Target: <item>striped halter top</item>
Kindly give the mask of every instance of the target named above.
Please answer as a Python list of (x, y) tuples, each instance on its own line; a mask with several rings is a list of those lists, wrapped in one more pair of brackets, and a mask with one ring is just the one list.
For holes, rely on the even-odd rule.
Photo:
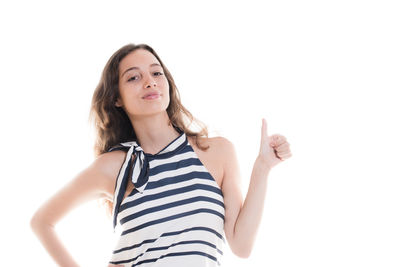
[[(180, 128), (173, 126), (181, 135), (156, 154), (145, 153), (137, 141), (121, 143), (108, 150), (126, 150), (127, 154), (116, 181), (113, 205), (113, 220), (114, 232), (118, 221), (121, 228), (121, 234), (113, 251), (109, 263), (126, 266), (161, 267), (193, 267), (220, 266), (225, 244), (224, 223), (225, 209), (222, 191), (215, 180), (202, 163), (188, 141), (185, 133)], [(132, 181), (135, 187), (124, 200), (128, 180)]]

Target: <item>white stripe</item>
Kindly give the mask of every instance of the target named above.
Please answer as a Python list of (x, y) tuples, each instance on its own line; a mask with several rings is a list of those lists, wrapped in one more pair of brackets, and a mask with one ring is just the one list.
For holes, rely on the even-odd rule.
[(139, 175), (141, 171), (143, 163), (143, 154), (144, 153), (140, 152), (138, 158), (135, 159), (135, 163), (133, 167), (132, 180), (133, 183), (137, 183)]

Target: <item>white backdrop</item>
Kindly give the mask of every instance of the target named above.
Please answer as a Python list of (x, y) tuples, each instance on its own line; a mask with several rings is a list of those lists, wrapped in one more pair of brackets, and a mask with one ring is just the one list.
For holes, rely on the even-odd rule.
[[(155, 49), (171, 72), (181, 93), (183, 103), (194, 115), (210, 127), (210, 136), (221, 135), (234, 142), (239, 157), (244, 197), (247, 191), (252, 167), (258, 152), (262, 117), (267, 119), (269, 135), (277, 133), (285, 135), (291, 145), (293, 157), (273, 168), (270, 174), (263, 217), (254, 249), (248, 260), (235, 257), (226, 245), (224, 266), (316, 266), (400, 266), (400, 198), (399, 143), (400, 36), (400, 10), (395, 1), (313, 1), (298, 1), (9, 1), (0, 3), (1, 139), (1, 241), (2, 266), (55, 266), (53, 262), (30, 229), (29, 221), (35, 210), (56, 191), (92, 162), (93, 133), (87, 122), (91, 98), (105, 63), (114, 51), (128, 43), (147, 43)], [(89, 202), (71, 212), (57, 226), (58, 233), (74, 257), (84, 266), (105, 266), (114, 244), (111, 223), (96, 202)]]

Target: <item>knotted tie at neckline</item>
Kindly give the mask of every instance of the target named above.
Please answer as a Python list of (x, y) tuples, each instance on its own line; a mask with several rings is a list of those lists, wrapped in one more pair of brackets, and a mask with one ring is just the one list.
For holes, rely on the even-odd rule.
[[(149, 158), (168, 156), (169, 153), (174, 153), (187, 145), (187, 140), (184, 131), (179, 128), (175, 127), (180, 134), (179, 136), (157, 154), (149, 154), (145, 153), (139, 144), (135, 141), (120, 143), (119, 146), (113, 147), (107, 151), (119, 150), (121, 149), (125, 150), (129, 148), (127, 152), (126, 157), (117, 178), (114, 198), (113, 203), (113, 225), (115, 230), (117, 222), (117, 216), (126, 191), (128, 179), (131, 180), (135, 188), (139, 193), (143, 194), (149, 180), (149, 174), (150, 170), (149, 163)], [(135, 158), (132, 163), (132, 155), (135, 154)]]
[[(140, 192), (138, 193), (143, 193), (148, 181), (149, 162), (142, 148), (135, 142), (134, 143), (128, 151), (125, 161), (129, 161), (128, 165), (129, 164), (131, 163), (132, 154), (135, 153), (134, 165), (133, 168), (132, 175), (132, 179), (131, 179), (134, 185), (136, 190)], [(130, 169), (129, 167), (128, 170)]]
[[(126, 157), (119, 174), (117, 181), (123, 180), (117, 185), (116, 192), (119, 192), (114, 197), (113, 214), (115, 214), (114, 219), (114, 229), (116, 225), (116, 216), (118, 213), (120, 205), (123, 199), (124, 195), (126, 191), (127, 183), (128, 179), (131, 180), (135, 188), (138, 192), (142, 194), (148, 182), (149, 176), (149, 162), (143, 150), (137, 143), (136, 141), (123, 143), (120, 144), (126, 147), (130, 147), (126, 155)], [(132, 157), (135, 153), (135, 158), (132, 164)], [(131, 169), (133, 174), (128, 173)]]

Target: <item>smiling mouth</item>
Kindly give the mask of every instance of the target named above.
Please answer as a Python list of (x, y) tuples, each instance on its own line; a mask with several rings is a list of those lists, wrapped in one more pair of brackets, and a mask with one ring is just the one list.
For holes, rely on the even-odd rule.
[(161, 95), (159, 94), (149, 94), (151, 95), (146, 95), (148, 96), (143, 97), (143, 99), (155, 99), (159, 97)]

